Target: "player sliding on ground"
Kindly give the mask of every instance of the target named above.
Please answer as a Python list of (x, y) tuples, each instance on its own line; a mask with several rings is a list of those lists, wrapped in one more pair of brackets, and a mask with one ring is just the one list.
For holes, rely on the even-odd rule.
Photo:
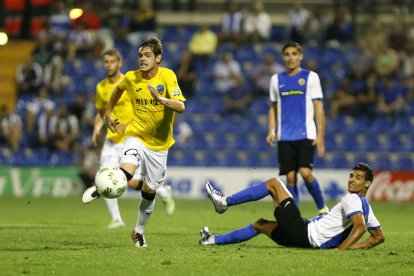
[[(218, 214), (223, 213), (231, 206), (258, 200), (269, 195), (273, 198), (275, 209), (274, 214), (276, 221), (269, 220), (261, 218), (253, 224), (235, 231), (220, 235), (212, 235), (206, 226), (201, 231), (201, 237), (200, 244), (205, 245), (215, 244), (219, 245), (237, 243), (249, 240), (262, 232), (278, 244), (288, 247), (315, 248), (337, 248), (341, 250), (352, 249), (368, 249), (384, 242), (384, 233), (369, 204), (365, 197), (367, 191), (373, 180), (373, 171), (367, 164), (359, 163), (353, 167), (349, 176), (348, 185), (348, 193), (327, 213), (308, 220), (301, 217), (300, 211), (290, 193), (280, 179), (273, 178), (263, 183), (245, 189), (231, 196), (225, 196), (212, 188), (209, 182), (206, 183), (207, 192)], [(368, 229), (370, 235), (365, 241), (356, 243)]]

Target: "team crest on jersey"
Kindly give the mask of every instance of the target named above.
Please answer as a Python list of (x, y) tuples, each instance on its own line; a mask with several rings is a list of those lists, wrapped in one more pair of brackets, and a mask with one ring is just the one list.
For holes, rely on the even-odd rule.
[(302, 86), (306, 83), (305, 79), (304, 78), (300, 78), (298, 81), (298, 84)]
[(175, 96), (179, 96), (181, 93), (180, 89), (178, 88), (177, 88), (173, 90), (172, 95)]
[(164, 91), (164, 85), (157, 85), (157, 87), (156, 87), (159, 94), (162, 94)]

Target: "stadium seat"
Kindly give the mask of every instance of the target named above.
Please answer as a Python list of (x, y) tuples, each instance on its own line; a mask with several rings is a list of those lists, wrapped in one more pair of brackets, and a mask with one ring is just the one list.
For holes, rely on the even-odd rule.
[(383, 170), (381, 171), (388, 170), (392, 170), (393, 166), (392, 162), (388, 155), (380, 155), (382, 156), (377, 156), (371, 164), (374, 169), (375, 167), (375, 170)]
[(349, 162), (345, 155), (341, 153), (335, 153), (337, 154), (333, 154), (332, 161), (331, 159), (329, 167), (337, 169), (343, 169), (348, 168), (350, 167)]
[(407, 156), (400, 156), (395, 162), (392, 167), (396, 170), (401, 171), (413, 171), (414, 169), (414, 163), (412, 158)]

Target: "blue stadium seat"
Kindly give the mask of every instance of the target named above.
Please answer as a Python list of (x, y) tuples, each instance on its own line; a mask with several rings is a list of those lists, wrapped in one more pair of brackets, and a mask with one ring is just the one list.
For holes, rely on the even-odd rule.
[(265, 97), (259, 97), (261, 98), (256, 98), (249, 107), (249, 112), (255, 114), (267, 114), (269, 110), (269, 106), (268, 99)]
[(384, 155), (380, 156), (377, 156), (372, 163), (372, 167), (376, 169), (374, 170), (383, 170), (381, 171), (388, 170), (392, 170), (393, 168), (394, 167), (390, 158), (388, 155)]
[(402, 171), (413, 171), (414, 169), (414, 163), (412, 158), (407, 156), (400, 156), (396, 161), (393, 166), (395, 170)]
[(329, 167), (338, 169), (342, 169), (349, 168), (349, 162), (345, 155), (340, 153), (336, 153), (335, 155), (334, 153), (331, 161)]

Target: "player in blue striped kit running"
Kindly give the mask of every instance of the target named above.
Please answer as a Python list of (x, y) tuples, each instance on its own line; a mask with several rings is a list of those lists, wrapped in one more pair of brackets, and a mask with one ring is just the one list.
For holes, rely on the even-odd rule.
[(268, 133), (266, 141), (269, 146), (276, 147), (275, 140), (277, 139), (279, 166), (279, 175), (286, 175), (287, 188), (299, 206), (299, 200), (297, 182), (297, 173), (299, 172), (303, 179), (308, 190), (315, 202), (319, 213), (325, 213), (329, 210), (325, 203), (319, 184), (312, 171), (313, 167), (315, 147), (320, 158), (325, 155), (324, 137), (325, 131), (325, 118), (322, 100), (323, 96), (319, 78), (316, 72), (303, 69), (300, 65), (303, 58), (302, 46), (295, 42), (290, 42), (285, 45), (282, 50), (286, 71), (272, 76), (270, 83), (270, 98), (271, 104), (268, 115)]
[[(225, 196), (212, 188), (209, 182), (205, 183), (208, 195), (212, 201), (217, 212), (224, 213), (229, 207), (252, 201), (256, 201), (269, 195), (273, 198), (275, 220), (260, 219), (246, 227), (221, 235), (212, 235), (206, 226), (201, 231), (200, 245), (220, 245), (238, 243), (249, 240), (262, 232), (278, 244), (288, 247), (313, 248), (321, 248), (325, 249), (336, 248), (340, 250), (353, 249), (369, 249), (381, 243), (385, 240), (382, 228), (365, 196), (374, 176), (373, 170), (366, 164), (358, 163), (353, 167), (348, 180), (348, 192), (329, 212), (308, 220), (302, 218), (299, 209), (288, 190), (280, 179), (273, 178), (263, 183), (249, 187), (231, 196)], [(358, 242), (367, 230), (370, 235), (365, 241)]]

